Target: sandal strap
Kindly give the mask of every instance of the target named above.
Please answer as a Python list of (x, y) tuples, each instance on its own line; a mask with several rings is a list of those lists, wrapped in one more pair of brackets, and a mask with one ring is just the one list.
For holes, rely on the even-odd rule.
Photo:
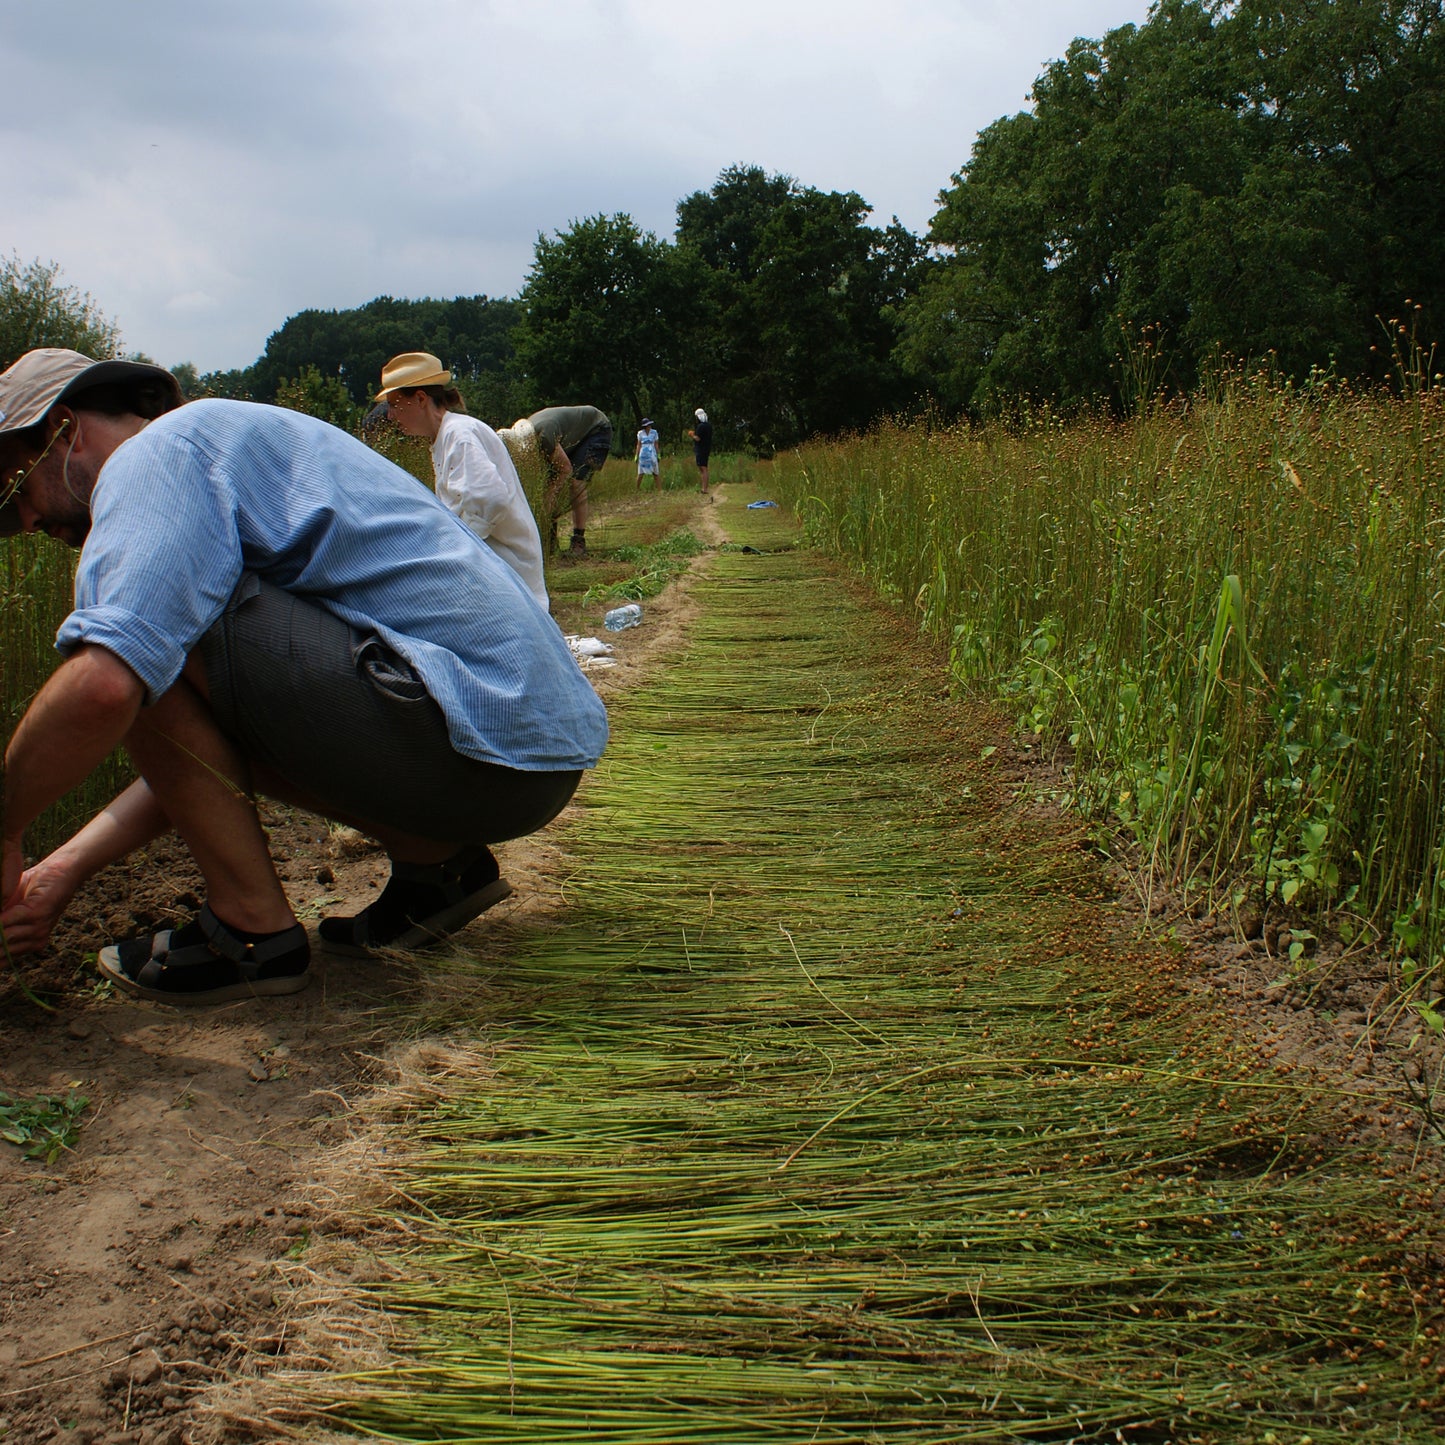
[(293, 951), (298, 945), (298, 935), (304, 936), (305, 929), (298, 923), (259, 942), (249, 942), (240, 938), (219, 920), (207, 902), (202, 908), (197, 920), (211, 950), (215, 953), (237, 964), (245, 975), (274, 958)]
[[(263, 993), (294, 991), (304, 985), (309, 946), (305, 928), (298, 923), (270, 936), (250, 943), (222, 922), (206, 904), (192, 921), (182, 928), (168, 929), (125, 941), (102, 952), (101, 971), (156, 998), (196, 1001), (236, 997), (253, 988)], [(270, 964), (282, 959), (280, 971), (271, 977)]]
[(425, 865), (393, 861), (392, 876), (402, 881), (434, 887), (442, 891), (445, 904), (449, 906), (458, 902), (468, 893), (463, 884), (463, 877), (488, 851), (484, 845), (464, 848), (441, 863)]

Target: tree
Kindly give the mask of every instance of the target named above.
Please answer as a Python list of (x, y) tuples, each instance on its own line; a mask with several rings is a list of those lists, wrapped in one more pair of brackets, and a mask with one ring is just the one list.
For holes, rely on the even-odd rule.
[(316, 366), (307, 366), (296, 378), (283, 381), (277, 390), (276, 404), (308, 414), (347, 431), (358, 430), (363, 410), (354, 402), (338, 377), (323, 375)]
[(200, 396), (247, 400), (253, 399), (253, 373), (251, 368), (208, 372), (199, 377)]
[(169, 368), (185, 398), (189, 400), (204, 396), (206, 392), (201, 376), (193, 363), (187, 361), (176, 364)]
[(61, 282), (59, 265), (38, 260), (23, 264), (14, 254), (0, 261), (0, 370), (6, 369), (27, 351), (40, 347), (60, 347), (75, 350), (99, 360), (120, 355), (120, 329), (102, 314), (91, 296)]
[(383, 365), (393, 356), (408, 351), (427, 351), (440, 358), (479, 415), (510, 422), (520, 400), (511, 335), (522, 313), (517, 302), (479, 295), (448, 300), (411, 300), (380, 297), (352, 310), (307, 310), (294, 315), (269, 337), (262, 357), (248, 370), (245, 390), (261, 400), (274, 400), (282, 383), (313, 367), (325, 377), (336, 378), (356, 405), (367, 404), (379, 385)]
[(678, 334), (691, 302), (684, 289), (685, 267), (673, 264), (672, 249), (651, 234), (642, 232), (627, 214), (584, 218), (551, 237), (538, 236), (532, 265), (520, 298), (526, 314), (513, 336), (519, 363), (535, 395), (545, 404), (592, 404), (618, 419), (625, 413), (635, 425), (661, 394), (666, 376), (676, 372), (680, 356)]
[(1101, 42), (1078, 40), (1035, 83), (1032, 109), (986, 128), (936, 214), (929, 235), (942, 260), (906, 311), (900, 356), (939, 377), (944, 400), (980, 409), (1021, 393), (1071, 403), (1102, 396), (1125, 403), (1130, 369), (1119, 354), (1146, 333), (1167, 361), (1170, 385), (1188, 389), (1214, 356), (1264, 357), (1293, 375), (1333, 364), (1354, 375), (1369, 369), (1376, 317), (1394, 315), (1411, 296), (1439, 320), (1445, 284), (1445, 47), (1439, 0), (1157, 0), (1145, 25), (1112, 30)]
[(1219, 120), (1228, 124), (1231, 87), (1207, 42), (1213, 31), (1209, 11), (1195, 0), (1169, 0), (1156, 6), (1147, 27), (1122, 26), (1099, 41), (1077, 39), (1035, 82), (1032, 110), (997, 121), (980, 134), (968, 163), (945, 192), (928, 234), (945, 256), (905, 318), (904, 354), (942, 374), (946, 401), (983, 409), (1021, 394), (1070, 401), (1120, 393), (1115, 361), (1121, 335), (1151, 323), (1171, 329), (1177, 317), (1159, 315), (1157, 230), (1167, 195), (1184, 183), (1209, 191), (1231, 183), (1229, 155)]
[[(1445, 21), (1440, 0), (1240, 0), (1220, 33), (1242, 71), (1245, 114), (1270, 140), (1268, 156), (1240, 204), (1257, 230), (1270, 228), (1266, 210), (1283, 184), (1288, 213), (1299, 218), (1297, 234), (1285, 240), (1302, 258), (1280, 276), (1283, 291), (1296, 292), (1306, 282), (1305, 305), (1291, 307), (1290, 322), (1303, 311), (1319, 318), (1289, 356), (1290, 370), (1332, 359), (1349, 374), (1370, 370), (1372, 343), (1379, 338), (1377, 319), (1399, 315), (1407, 297), (1423, 305), (1437, 327), (1445, 320)], [(1283, 352), (1291, 344), (1287, 333), (1275, 342)]]
[(909, 387), (903, 371), (893, 360), (899, 303), (916, 288), (925, 264), (922, 244), (895, 221), (884, 231), (866, 225), (869, 206), (856, 192), (821, 192), (784, 175), (769, 176), (759, 167), (725, 169), (710, 191), (693, 193), (678, 205), (677, 247), (707, 268), (706, 308), (712, 315), (710, 344), (703, 348), (714, 368), (712, 386), (722, 424), (761, 449), (790, 444), (809, 434), (859, 427), (907, 400)]

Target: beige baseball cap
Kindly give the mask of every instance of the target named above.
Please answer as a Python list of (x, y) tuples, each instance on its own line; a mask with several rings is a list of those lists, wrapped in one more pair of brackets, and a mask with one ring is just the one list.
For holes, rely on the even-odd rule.
[[(116, 359), (99, 361), (66, 348), (37, 348), (26, 353), (0, 376), (0, 436), (26, 429), (43, 420), (52, 407), (94, 386), (140, 380), (158, 381), (166, 388), (175, 407), (184, 401), (177, 379), (164, 369), (149, 363)], [(12, 535), (21, 529), (18, 512), (9, 499), (11, 477), (0, 477), (0, 536)]]
[(42, 348), (29, 351), (0, 376), (0, 435), (26, 428), (42, 420), (50, 408), (80, 391), (96, 385), (142, 379), (158, 379), (168, 385), (178, 406), (183, 399), (177, 381), (166, 369), (148, 363), (116, 359), (100, 361), (64, 348)]

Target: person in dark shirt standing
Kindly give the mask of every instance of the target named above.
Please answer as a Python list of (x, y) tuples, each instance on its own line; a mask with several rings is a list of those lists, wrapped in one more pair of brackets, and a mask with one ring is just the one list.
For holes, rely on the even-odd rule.
[(709, 462), (713, 431), (712, 424), (703, 408), (695, 409), (696, 427), (687, 433), (693, 442), (695, 462), (698, 468), (701, 492), (705, 495), (709, 495)]

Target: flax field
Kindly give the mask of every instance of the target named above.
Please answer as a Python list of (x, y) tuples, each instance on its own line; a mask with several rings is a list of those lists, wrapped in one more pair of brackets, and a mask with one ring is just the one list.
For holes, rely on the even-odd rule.
[[(55, 632), (71, 608), (75, 553), (41, 537), (0, 538), (0, 723), (6, 743), (26, 708), (60, 660), (53, 646)], [(82, 786), (40, 818), (28, 834), (29, 847), (38, 856), (62, 841), (120, 790), (133, 775), (126, 760), (117, 754)]]
[(740, 485), (717, 510), (733, 538), (692, 586), (699, 612), (680, 653), (612, 706), (613, 741), (566, 836), (565, 908), (552, 923), (489, 928), (474, 954), (452, 958), (451, 1031), (487, 1052), (486, 1068), (439, 1076), (382, 1124), (365, 1173), (385, 1197), (376, 1284), (354, 1287), (392, 1332), (385, 1362), (330, 1358), (274, 1377), (270, 1425), (349, 1438), (442, 1442), (1094, 1442), (1422, 1442), (1445, 1427), (1436, 1369), (1440, 1289), (1427, 1190), (1391, 1159), (1340, 1142), (1364, 1101), (1261, 1063), (1229, 1018), (1187, 987), (1175, 956), (1126, 930), (1080, 832), (1043, 806), (987, 711), (950, 696), (946, 665), (797, 537), (786, 511), (740, 505), (771, 494)]
[(988, 427), (892, 426), (778, 459), (777, 492), (799, 508), (812, 541), (843, 557), (949, 651), (952, 685), (994, 699), (1071, 770), (1068, 803), (1101, 830), (1129, 837), (1151, 882), (1242, 918), (1283, 909), (1304, 935), (1326, 931), (1394, 954), (1398, 991), (1439, 1035), (1445, 964), (1445, 589), (1445, 396), (1425, 357), (1403, 343), (1398, 391), (1363, 395), (1324, 380), (1299, 388), (1261, 376), (1230, 379), (1188, 401), (1126, 421), (1028, 414)]

